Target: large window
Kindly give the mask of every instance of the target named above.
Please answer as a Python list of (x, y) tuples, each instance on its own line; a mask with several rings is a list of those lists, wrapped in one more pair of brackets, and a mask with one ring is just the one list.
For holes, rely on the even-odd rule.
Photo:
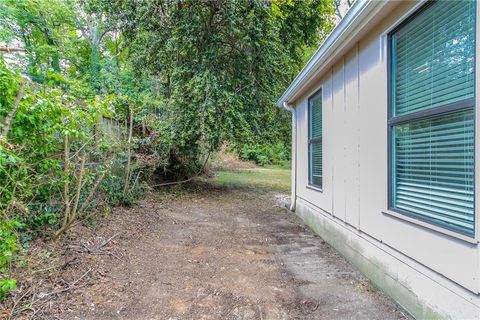
[(474, 236), (475, 227), (474, 200), (475, 84), (475, 1), (431, 1), (390, 34), (390, 102), (389, 123), (390, 145), (390, 209), (413, 218), (469, 236)]
[(308, 116), (309, 126), (308, 124), (309, 132), (308, 142), (309, 164), (309, 183), (310, 185), (321, 189), (323, 180), (322, 153), (322, 92), (320, 88), (308, 101)]

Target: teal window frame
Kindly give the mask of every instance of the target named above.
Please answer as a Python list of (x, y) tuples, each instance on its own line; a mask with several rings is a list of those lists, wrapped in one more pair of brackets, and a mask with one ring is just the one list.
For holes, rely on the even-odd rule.
[[(322, 106), (323, 104), (322, 87), (315, 92), (308, 98), (308, 186), (313, 188), (319, 191), (323, 191), (323, 113)], [(319, 106), (320, 114), (321, 128), (320, 137), (313, 137), (313, 133), (312, 130), (313, 126), (312, 122), (314, 117), (312, 109), (315, 107), (312, 102), (319, 97), (320, 102)], [(318, 165), (320, 166), (321, 176), (314, 176), (314, 171), (313, 167), (314, 157), (313, 159), (314, 152), (313, 148), (320, 148), (321, 158), (322, 159)]]
[[(425, 4), (388, 34), (387, 56), (388, 72), (387, 76), (388, 82), (388, 122), (387, 120), (388, 132), (388, 209), (401, 215), (459, 234), (472, 238), (476, 238), (477, 229), (476, 228), (476, 197), (475, 193), (476, 173), (476, 102), (476, 41), (473, 52), (473, 64), (474, 90), (473, 97), (451, 103), (435, 106), (425, 109), (416, 110), (400, 115), (395, 115), (395, 106), (396, 90), (395, 76), (396, 72), (395, 67), (396, 51), (394, 38), (397, 31), (409, 23), (416, 17), (420, 15), (430, 6), (438, 1), (430, 1)], [(473, 189), (473, 217), (472, 230), (467, 230), (454, 226), (439, 222), (435, 219), (416, 214), (410, 211), (397, 208), (395, 204), (396, 190), (396, 146), (395, 128), (402, 125), (414, 123), (416, 121), (436, 119), (440, 119), (442, 116), (453, 115), (469, 111), (473, 111), (473, 181), (472, 185)], [(473, 38), (476, 39), (477, 26), (476, 15), (476, 5), (473, 11), (475, 12)]]

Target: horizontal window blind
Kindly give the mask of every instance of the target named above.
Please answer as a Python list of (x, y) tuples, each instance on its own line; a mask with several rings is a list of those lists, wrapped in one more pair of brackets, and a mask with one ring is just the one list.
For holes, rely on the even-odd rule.
[(424, 110), (456, 102), (474, 97), (474, 88), (475, 84), (474, 69), (475, 60), (474, 56), (475, 46), (475, 1), (437, 1), (430, 5), (394, 33), (392, 37), (392, 46), (394, 54), (394, 116), (401, 115), (412, 112)]
[(309, 171), (309, 183), (322, 188), (322, 183), (323, 169), (322, 165), (323, 161), (322, 146), (322, 95), (320, 90), (313, 96), (309, 100)]
[(391, 57), (391, 116), (389, 123), (391, 133), (390, 208), (408, 216), (470, 236), (475, 236), (475, 108), (474, 104), (475, 90), (475, 29), (476, 5), (475, 1), (431, 1), (398, 28), (390, 35)]
[(411, 214), (466, 233), (471, 234), (474, 229), (474, 113), (473, 109), (455, 113), (426, 118), (395, 126), (394, 132), (395, 154), (395, 178), (394, 207), (405, 211)]

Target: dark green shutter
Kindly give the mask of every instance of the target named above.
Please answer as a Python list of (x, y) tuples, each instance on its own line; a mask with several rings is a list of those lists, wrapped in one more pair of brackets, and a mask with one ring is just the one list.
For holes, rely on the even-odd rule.
[(390, 121), (392, 136), (391, 205), (393, 209), (405, 214), (470, 236), (474, 236), (475, 212), (474, 204), (475, 112), (474, 102), (475, 90), (475, 20), (476, 10), (474, 1), (436, 1), (428, 5), (391, 35), (392, 69), (392, 117)]
[(320, 90), (309, 99), (309, 184), (322, 188), (322, 183), (323, 172), (322, 163), (323, 159), (322, 148), (322, 94)]

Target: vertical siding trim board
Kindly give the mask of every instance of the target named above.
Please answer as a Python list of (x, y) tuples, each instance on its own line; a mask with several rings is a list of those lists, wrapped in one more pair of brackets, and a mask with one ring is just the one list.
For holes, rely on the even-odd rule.
[[(476, 35), (475, 34), (476, 43), (475, 54), (476, 52), (475, 66), (476, 70), (480, 70), (480, 59), (477, 58), (480, 57), (480, 32), (478, 32), (480, 17), (480, 7), (477, 3), (476, 12), (476, 25), (475, 29)], [(480, 191), (480, 179), (477, 177), (479, 172), (478, 167), (479, 162), (480, 164), (480, 139), (476, 138), (475, 141), (475, 165), (476, 163), (475, 172), (475, 189), (477, 194)], [(475, 92), (475, 111), (476, 109), (475, 120), (476, 124), (475, 128), (476, 132), (475, 136), (477, 137), (477, 133), (480, 132), (479, 125), (480, 127), (480, 113), (477, 109), (480, 104), (480, 95)], [(476, 226), (477, 234), (476, 239), (478, 243), (479, 237), (480, 223), (480, 219), (478, 202), (476, 200), (475, 206)], [(477, 71), (475, 75), (475, 88), (480, 88), (480, 78)], [(480, 283), (480, 268), (478, 268), (477, 273), (477, 287)], [(478, 262), (480, 259), (480, 250), (477, 250)], [(475, 199), (479, 199), (476, 197), (479, 195), (475, 194)]]
[[(360, 198), (361, 190), (361, 175), (360, 177), (361, 169), (360, 158), (361, 158), (360, 154), (361, 150), (361, 127), (362, 126), (358, 125), (357, 138), (357, 160), (358, 162), (357, 167), (358, 173), (357, 171), (358, 185), (358, 220), (357, 229), (361, 230), (361, 196)], [(355, 52), (356, 50), (357, 70), (357, 104), (358, 114), (359, 116), (361, 111), (360, 92), (361, 88), (360, 81), (360, 71), (359, 42), (357, 42)]]
[(298, 155), (297, 147), (297, 138), (298, 134), (297, 125), (297, 107), (288, 105), (285, 101), (284, 108), (291, 113), (292, 121), (292, 137), (291, 160), (291, 167), (292, 172), (291, 179), (291, 196), (290, 211), (295, 211), (296, 204), (297, 186), (297, 153)]
[[(332, 161), (331, 168), (331, 213), (330, 213), (333, 217), (335, 214), (335, 208), (334, 204), (335, 194), (335, 182), (334, 184), (335, 168), (334, 161)], [(333, 75), (334, 77), (333, 65), (330, 69), (330, 84), (331, 104), (331, 113), (333, 116), (334, 108), (334, 89), (333, 91), (334, 83)]]
[[(343, 129), (345, 129), (347, 124), (346, 125), (347, 104), (347, 100), (346, 95), (347, 91), (346, 74), (346, 59), (344, 54), (343, 59), (342, 67), (343, 75), (342, 73), (343, 79), (343, 113), (344, 113), (342, 117), (343, 119)], [(344, 197), (344, 202), (343, 206), (344, 210), (343, 215), (343, 220), (346, 224), (347, 222), (347, 198), (346, 193)], [(346, 155), (347, 151), (347, 146), (345, 142), (344, 141), (342, 157), (342, 163), (344, 167), (347, 163)], [(347, 183), (346, 172), (344, 171), (342, 175), (343, 181), (342, 180), (343, 189), (345, 190), (347, 189), (346, 185)]]

